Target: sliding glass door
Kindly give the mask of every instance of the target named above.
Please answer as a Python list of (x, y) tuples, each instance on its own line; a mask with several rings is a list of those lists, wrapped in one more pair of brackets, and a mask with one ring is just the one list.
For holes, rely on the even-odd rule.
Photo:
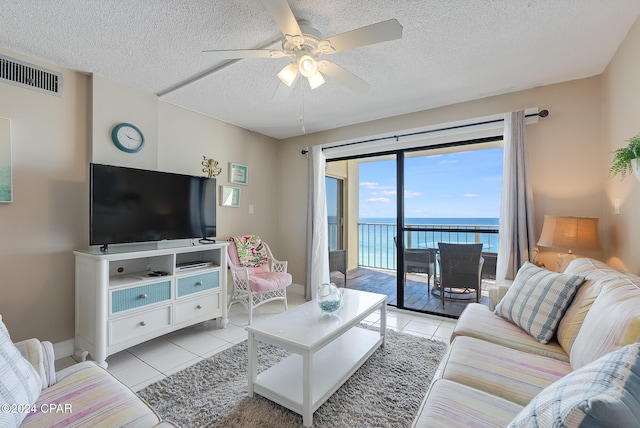
[[(458, 316), (468, 302), (447, 302), (443, 311), (437, 285), (439, 280), (438, 243), (482, 243), (487, 272), (483, 268), (483, 280), (491, 280), (491, 268), (495, 273), (495, 260), (497, 252), (502, 160), (501, 140), (464, 145), (460, 144), (393, 152), (381, 155), (340, 160), (345, 175), (344, 188), (348, 188), (347, 196), (342, 197), (349, 209), (342, 207), (346, 219), (339, 221), (339, 204), (333, 202), (340, 193), (341, 181), (329, 177), (327, 183), (331, 248), (339, 248), (341, 224), (350, 225), (344, 247), (353, 258), (352, 271), (357, 261), (357, 272), (352, 272), (347, 287), (386, 294), (390, 304), (401, 308), (451, 316)], [(353, 233), (357, 221), (357, 236)]]
[(475, 292), (461, 293), (450, 298), (443, 307), (439, 284), (440, 277), (439, 252), (439, 243), (465, 244), (483, 244), (482, 250), (488, 265), (494, 264), (497, 252), (502, 166), (502, 147), (485, 147), (479, 145), (437, 150), (416, 151), (405, 153), (403, 167), (403, 226), (405, 242), (405, 271), (407, 279), (404, 283), (404, 308), (446, 315), (457, 316), (470, 301), (477, 301)]

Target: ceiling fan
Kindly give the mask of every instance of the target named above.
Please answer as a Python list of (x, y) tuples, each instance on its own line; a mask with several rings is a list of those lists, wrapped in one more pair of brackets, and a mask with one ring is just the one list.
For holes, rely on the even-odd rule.
[(286, 99), (300, 75), (306, 78), (312, 90), (325, 83), (324, 74), (357, 93), (365, 92), (371, 86), (359, 77), (336, 64), (320, 57), (329, 54), (363, 46), (401, 38), (403, 28), (395, 18), (339, 34), (325, 39), (307, 20), (296, 20), (287, 0), (260, 0), (264, 7), (276, 23), (283, 35), (281, 50), (273, 49), (209, 50), (202, 51), (212, 54), (216, 60), (254, 58), (288, 58), (292, 61), (282, 69), (277, 75), (282, 82), (274, 96), (275, 100)]

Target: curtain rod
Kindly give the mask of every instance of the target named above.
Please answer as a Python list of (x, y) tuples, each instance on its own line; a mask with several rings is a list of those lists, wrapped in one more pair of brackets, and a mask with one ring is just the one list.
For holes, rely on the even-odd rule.
[[(447, 127), (410, 133), (384, 137), (382, 137), (365, 140), (347, 143), (339, 145), (328, 147), (328, 149), (353, 145), (371, 142), (384, 141), (382, 140), (394, 139), (397, 141), (399, 138), (426, 134), (435, 132), (444, 131), (468, 127), (501, 122), (505, 119), (495, 119), (486, 121), (466, 124)], [(525, 115), (525, 118), (537, 116), (544, 118), (548, 116), (549, 112), (546, 108), (539, 112)], [(303, 149), (300, 153), (304, 155), (308, 153), (308, 149)]]

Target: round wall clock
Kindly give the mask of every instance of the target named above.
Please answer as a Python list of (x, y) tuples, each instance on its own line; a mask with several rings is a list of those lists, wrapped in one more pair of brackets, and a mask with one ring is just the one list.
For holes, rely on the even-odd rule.
[(113, 128), (111, 135), (112, 140), (118, 149), (128, 153), (135, 153), (141, 150), (144, 145), (144, 134), (135, 126), (128, 123), (120, 123)]

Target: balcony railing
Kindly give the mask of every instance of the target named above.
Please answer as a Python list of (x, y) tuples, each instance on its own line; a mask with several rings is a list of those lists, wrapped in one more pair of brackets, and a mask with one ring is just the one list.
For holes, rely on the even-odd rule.
[[(432, 224), (407, 224), (404, 239), (406, 248), (437, 248), (438, 242), (455, 243), (483, 243), (483, 253), (489, 253), (498, 254), (498, 225)], [(396, 224), (380, 223), (358, 223), (359, 238), (358, 261), (359, 266), (396, 270), (396, 249), (394, 241), (397, 231)]]

